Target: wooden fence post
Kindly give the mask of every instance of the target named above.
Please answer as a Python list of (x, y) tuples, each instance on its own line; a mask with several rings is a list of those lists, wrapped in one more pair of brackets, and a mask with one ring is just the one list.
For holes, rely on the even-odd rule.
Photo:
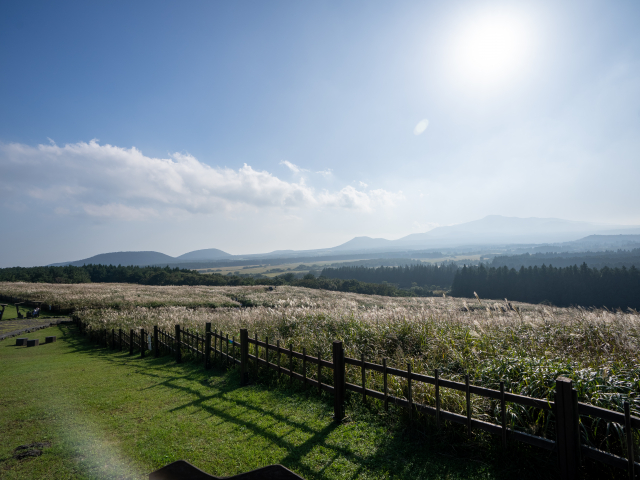
[(156, 358), (159, 357), (159, 351), (158, 332), (158, 327), (157, 324), (154, 328), (153, 343), (154, 355)]
[(248, 329), (240, 329), (240, 342), (241, 372), (241, 385), (244, 386), (248, 384), (248, 356), (249, 352), (248, 333)]
[(504, 387), (504, 381), (500, 381), (500, 401), (501, 421), (501, 425), (502, 445), (503, 449), (506, 449), (507, 443), (507, 437), (506, 414), (505, 392)]
[(211, 368), (210, 356), (211, 354), (211, 323), (207, 322), (205, 325), (205, 347), (204, 351), (205, 359), (205, 368), (207, 369)]
[(257, 378), (259, 371), (259, 360), (258, 362), (259, 357), (258, 338), (258, 337), (257, 333), (254, 333), (255, 345), (255, 374)]
[(388, 411), (388, 392), (387, 371), (387, 358), (383, 358), (382, 362), (383, 368), (383, 379), (384, 401), (384, 407), (385, 411)]
[(439, 370), (435, 368), (434, 373), (434, 386), (435, 392), (436, 414), (436, 422), (437, 428), (440, 428), (440, 406), (439, 383)]
[(470, 438), (472, 429), (471, 424), (471, 416), (472, 412), (471, 411), (470, 388), (470, 384), (469, 375), (466, 373), (465, 378), (466, 407), (467, 423), (467, 434)]
[(175, 325), (175, 351), (176, 361), (177, 363), (181, 363), (182, 359), (181, 354), (181, 346), (180, 329), (180, 325)]
[(579, 452), (579, 432), (575, 425), (575, 421), (577, 417), (577, 412), (574, 412), (574, 405), (572, 387), (572, 380), (561, 376), (556, 379), (556, 394), (555, 398), (556, 416), (556, 423), (558, 458), (560, 470), (560, 478), (564, 480), (574, 480), (578, 478), (578, 464), (577, 460)]
[(133, 355), (134, 345), (133, 339), (134, 337), (134, 330), (132, 329), (130, 329), (129, 340), (129, 355)]
[(333, 355), (334, 379), (334, 422), (341, 423), (343, 416), (344, 394), (345, 372), (344, 357), (343, 346), (342, 342), (334, 341), (332, 351)]
[(412, 388), (412, 373), (411, 364), (407, 362), (407, 395), (409, 415), (409, 419), (412, 420), (413, 416), (413, 411)]
[(141, 329), (140, 334), (140, 352), (141, 358), (144, 358), (146, 349), (147, 341), (144, 329)]
[(306, 354), (306, 348), (303, 347), (303, 368), (302, 366), (303, 374), (303, 385), (306, 385), (307, 381)]
[(636, 479), (635, 474), (635, 460), (633, 448), (633, 432), (631, 424), (630, 411), (630, 406), (628, 401), (624, 401), (625, 427), (625, 433), (627, 445), (628, 474), (628, 478), (632, 480)]

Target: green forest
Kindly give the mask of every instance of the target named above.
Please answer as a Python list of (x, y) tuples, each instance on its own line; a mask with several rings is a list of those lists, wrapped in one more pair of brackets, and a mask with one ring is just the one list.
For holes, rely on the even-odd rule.
[(628, 268), (634, 265), (640, 265), (640, 248), (629, 250), (582, 252), (541, 253), (513, 255), (507, 256), (498, 256), (494, 257), (490, 265), (493, 267), (501, 267), (516, 268), (533, 266), (552, 265), (556, 267), (567, 267), (580, 264), (585, 263), (590, 267), (600, 269), (605, 267), (616, 268), (626, 267)]
[(640, 271), (635, 266), (618, 268), (605, 267), (601, 269), (591, 268), (584, 262), (580, 267), (576, 265), (567, 267), (535, 266), (526, 268), (522, 267), (518, 270), (506, 267), (466, 266), (458, 270), (453, 282), (450, 294), (457, 297), (473, 297), (475, 292), (482, 298), (502, 300), (506, 299), (532, 303), (546, 303), (558, 306), (566, 306), (577, 305), (587, 307), (604, 307), (612, 309), (640, 309)]
[(321, 277), (341, 279), (355, 279), (363, 282), (376, 283), (381, 283), (385, 282), (394, 284), (399, 287), (405, 289), (418, 287), (432, 289), (447, 289), (451, 286), (459, 266), (452, 263), (444, 263), (440, 265), (434, 264), (422, 264), (391, 267), (382, 266), (377, 268), (370, 268), (363, 266), (348, 266), (336, 268), (326, 268), (322, 270)]
[(412, 291), (400, 289), (390, 284), (368, 283), (351, 279), (341, 279), (317, 278), (310, 273), (301, 278), (296, 278), (295, 273), (288, 273), (275, 277), (259, 277), (213, 274), (201, 274), (196, 271), (178, 268), (100, 265), (86, 265), (81, 267), (73, 266), (54, 267), (54, 266), (24, 268), (16, 267), (0, 269), (0, 281), (15, 282), (58, 283), (128, 283), (163, 286), (174, 285), (241, 286), (239, 285), (288, 285), (327, 290), (397, 297), (398, 296), (429, 296), (433, 293), (424, 290)]

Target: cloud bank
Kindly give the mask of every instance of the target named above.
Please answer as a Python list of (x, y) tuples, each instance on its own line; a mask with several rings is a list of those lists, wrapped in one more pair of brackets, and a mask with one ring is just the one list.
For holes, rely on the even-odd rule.
[[(110, 145), (100, 145), (95, 139), (87, 143), (81, 142), (60, 147), (54, 144), (34, 147), (18, 143), (0, 144), (0, 170), (3, 180), (0, 191), (9, 196), (21, 195), (50, 206), (53, 212), (59, 214), (81, 214), (96, 217), (136, 220), (167, 215), (204, 214), (243, 208), (259, 209), (264, 208), (296, 209), (307, 208), (334, 208), (367, 211), (392, 206), (404, 198), (402, 194), (379, 189), (366, 192), (347, 186), (338, 191), (318, 191), (306, 184), (303, 178), (295, 182), (287, 182), (266, 171), (259, 171), (246, 164), (237, 170), (208, 166), (189, 154), (173, 153), (167, 158), (149, 158), (134, 147), (128, 149)], [(298, 167), (286, 161), (286, 166), (295, 172)]]

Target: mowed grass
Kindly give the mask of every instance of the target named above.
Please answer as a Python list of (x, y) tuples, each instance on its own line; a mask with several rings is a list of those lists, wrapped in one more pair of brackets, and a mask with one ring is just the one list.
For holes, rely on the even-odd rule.
[[(169, 357), (143, 359), (96, 346), (76, 334), (74, 327), (57, 326), (28, 335), (44, 343), (45, 336), (56, 335), (59, 341), (33, 348), (15, 347), (13, 338), (0, 342), (0, 432), (0, 479), (51, 478), (144, 479), (152, 471), (175, 460), (184, 459), (213, 475), (229, 476), (279, 462), (307, 479), (416, 478), (536, 478), (553, 476), (553, 469), (545, 468), (542, 473), (530, 459), (519, 460), (512, 453), (499, 454), (490, 449), (479, 456), (477, 448), (443, 439), (439, 434), (429, 435), (406, 429), (403, 422), (392, 422), (351, 403), (346, 411), (350, 418), (340, 426), (333, 422), (332, 397), (282, 383), (273, 389), (261, 384), (240, 388), (237, 370), (205, 369), (194, 363), (177, 364)], [(17, 460), (11, 455), (17, 446), (34, 442), (52, 442), (40, 457)]]

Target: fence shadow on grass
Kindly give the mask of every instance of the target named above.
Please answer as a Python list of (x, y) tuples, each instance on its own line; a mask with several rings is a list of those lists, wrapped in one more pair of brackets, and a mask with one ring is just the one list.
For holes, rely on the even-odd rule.
[[(158, 381), (144, 389), (172, 389), (192, 396), (191, 400), (170, 410), (174, 412), (190, 408), (202, 410), (221, 423), (227, 422), (242, 427), (289, 453), (277, 461), (309, 479), (328, 479), (327, 470), (345, 458), (357, 466), (355, 472), (346, 477), (356, 479), (368, 472), (372, 476), (413, 479), (418, 478), (556, 478), (554, 468), (541, 470), (532, 457), (497, 454), (497, 448), (475, 447), (464, 440), (452, 444), (450, 434), (445, 441), (443, 432), (426, 434), (404, 427), (401, 422), (386, 425), (372, 412), (361, 406), (359, 415), (368, 416), (366, 423), (378, 422), (379, 428), (389, 429), (380, 438), (380, 442), (370, 455), (363, 455), (347, 444), (349, 436), (339, 439), (337, 429), (348, 429), (354, 426), (353, 421), (338, 425), (330, 419), (320, 428), (314, 428), (272, 410), (238, 398), (229, 398), (230, 394), (240, 388), (267, 389), (265, 384), (241, 387), (239, 371), (233, 369), (229, 370), (217, 365), (206, 371), (200, 362), (190, 362), (187, 356), (183, 364), (176, 364), (171, 355), (154, 358), (152, 354), (144, 358), (98, 346), (87, 338), (74, 334), (76, 327), (65, 325), (65, 340), (70, 348), (69, 353), (88, 355), (116, 364), (135, 364), (140, 367), (138, 374)], [(296, 384), (292, 386), (281, 383), (275, 388), (269, 388), (270, 395), (302, 403), (315, 402), (326, 412), (327, 419), (332, 413), (332, 399), (330, 394), (310, 394), (308, 387)], [(255, 416), (269, 419), (265, 428), (249, 420), (229, 413), (229, 409), (213, 405), (217, 400), (236, 405)], [(304, 460), (317, 448), (324, 449), (330, 459), (318, 469), (310, 468)], [(301, 443), (290, 442), (286, 437), (293, 431), (302, 431), (309, 437)], [(193, 382), (217, 390), (210, 394), (188, 386), (184, 382)], [(288, 427), (284, 434), (274, 432), (272, 426), (282, 423)], [(227, 380), (211, 383), (212, 378)]]
[[(473, 477), (490, 468), (488, 465), (468, 464), (464, 460), (444, 456), (441, 452), (426, 449), (423, 441), (415, 436), (407, 435), (386, 437), (370, 456), (363, 456), (348, 446), (332, 444), (330, 436), (337, 429), (350, 427), (349, 423), (342, 426), (330, 421), (320, 429), (315, 429), (303, 423), (291, 419), (279, 413), (236, 398), (230, 399), (226, 396), (239, 388), (263, 388), (262, 386), (240, 387), (239, 375), (213, 369), (212, 375), (218, 377), (227, 377), (228, 381), (224, 385), (217, 384), (213, 386), (218, 392), (205, 395), (200, 391), (180, 384), (186, 379), (195, 380), (203, 375), (202, 372), (167, 378), (148, 388), (172, 388), (193, 396), (193, 400), (170, 410), (175, 412), (189, 408), (199, 409), (224, 422), (235, 424), (289, 452), (286, 456), (277, 461), (307, 478), (328, 479), (324, 472), (340, 459), (347, 459), (358, 466), (355, 472), (347, 478), (359, 478), (365, 469), (372, 472), (377, 472), (381, 476), (390, 471), (397, 478), (428, 478), (444, 474), (453, 476)], [(284, 424), (289, 428), (284, 434), (275, 434), (268, 428), (259, 427), (249, 420), (229, 414), (227, 410), (210, 404), (216, 400), (222, 400), (238, 406), (262, 418), (270, 418), (269, 425)], [(314, 401), (326, 404), (325, 412), (329, 418), (331, 411), (329, 397), (322, 399), (307, 397), (302, 388), (283, 387), (271, 394), (288, 398), (298, 396), (305, 402)], [(305, 464), (304, 460), (316, 447), (331, 452), (329, 461), (318, 470), (312, 469)], [(302, 443), (295, 444), (287, 440), (287, 435), (294, 431), (301, 431), (310, 436)], [(139, 374), (161, 379), (162, 375), (145, 371)]]

